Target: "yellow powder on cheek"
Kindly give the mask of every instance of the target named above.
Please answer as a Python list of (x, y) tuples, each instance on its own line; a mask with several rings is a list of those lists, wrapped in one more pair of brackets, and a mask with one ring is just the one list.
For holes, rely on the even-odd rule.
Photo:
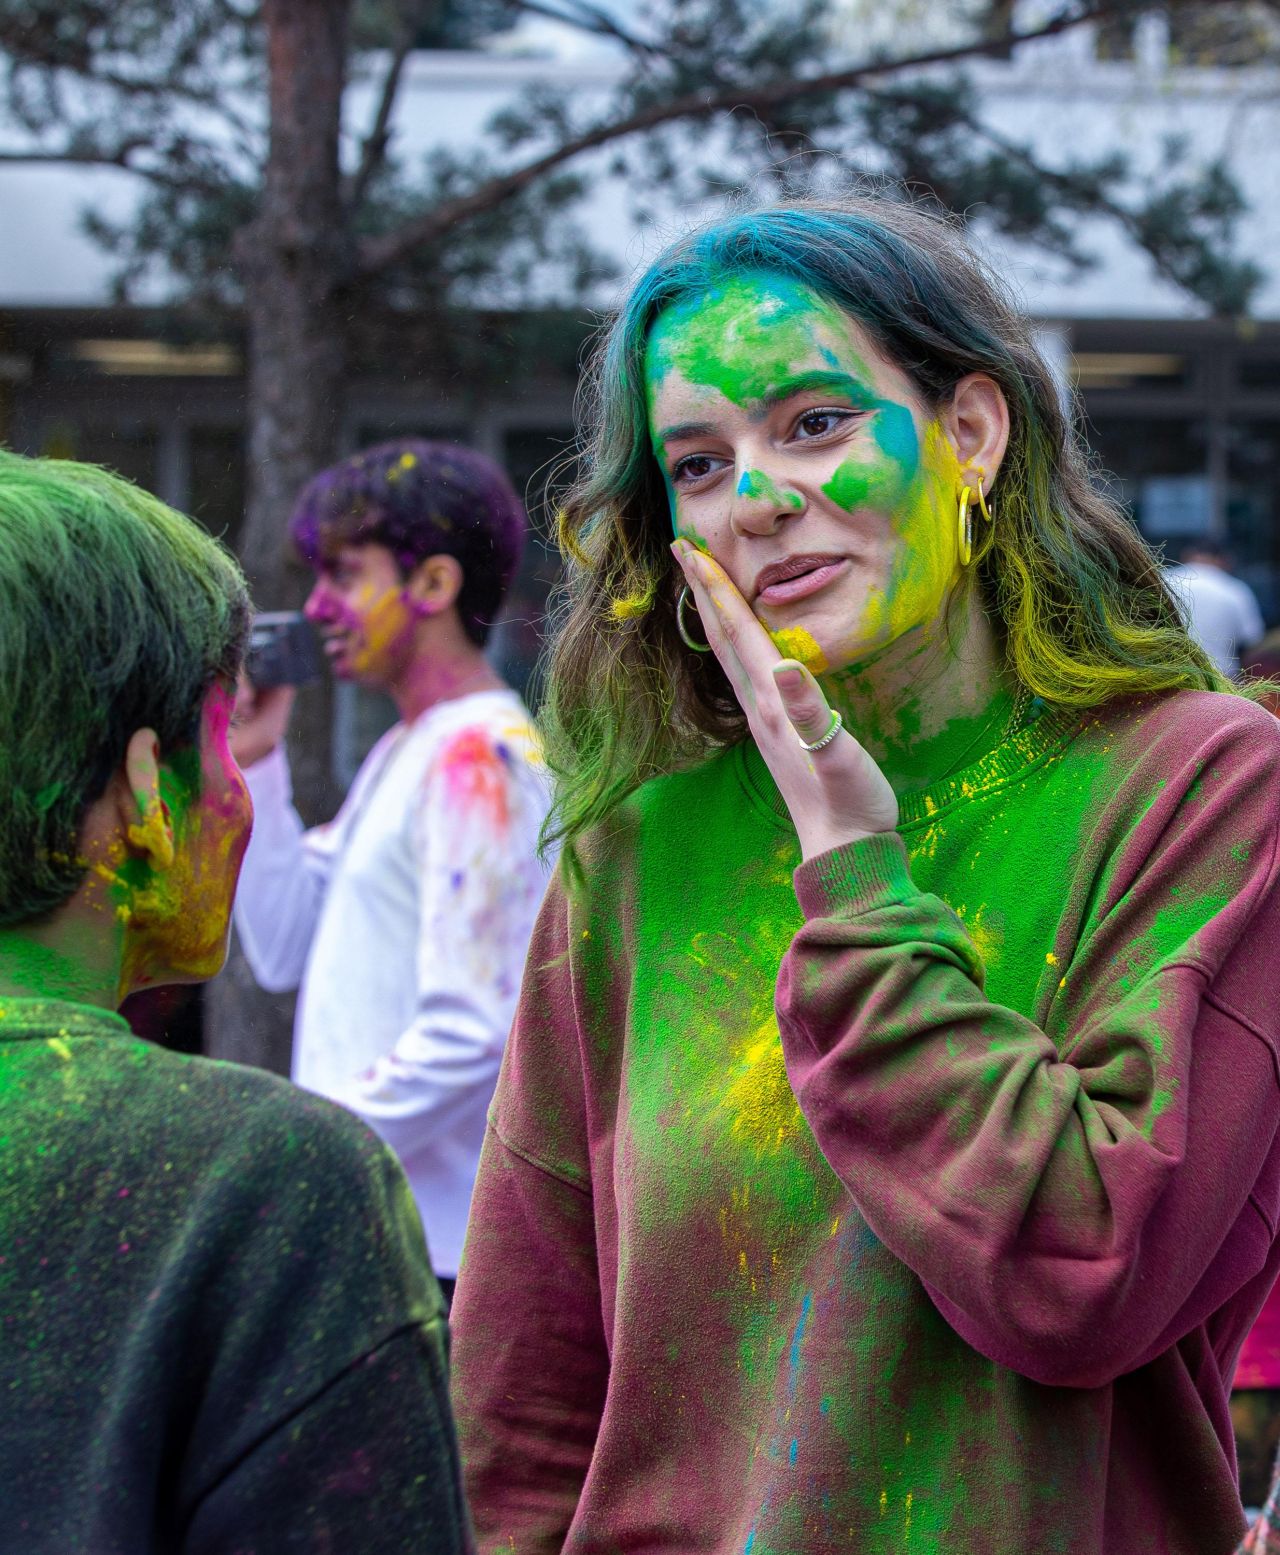
[(940, 424), (935, 419), (924, 428), (920, 468), (900, 512), (893, 517), (898, 540), (891, 573), (885, 588), (870, 587), (862, 613), (850, 645), (864, 651), (890, 643), (911, 629), (941, 618), (947, 597), (960, 576), (956, 501), (961, 479), (959, 462)]
[(783, 657), (797, 660), (816, 676), (824, 673), (828, 667), (828, 661), (821, 647), (810, 633), (802, 627), (790, 627), (769, 632), (769, 636)]
[(384, 652), (412, 627), (413, 617), (401, 587), (397, 586), (388, 589), (373, 599), (364, 611), (362, 627), (363, 640), (353, 658), (355, 668), (363, 668)]
[(146, 887), (134, 893), (129, 908), (134, 931), (125, 971), (129, 982), (137, 981), (139, 972), (163, 975), (176, 972), (199, 980), (213, 976), (220, 969), (224, 957), (231, 902), (232, 851), (246, 840), (230, 828), (208, 840), (203, 819), (192, 817), (192, 833), (178, 849), (172, 867), (156, 873)]

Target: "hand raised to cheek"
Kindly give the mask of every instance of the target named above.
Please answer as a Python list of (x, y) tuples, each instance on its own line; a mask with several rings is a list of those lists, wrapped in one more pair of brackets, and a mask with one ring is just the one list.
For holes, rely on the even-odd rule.
[(778, 786), (798, 834), (804, 859), (875, 833), (894, 830), (899, 817), (896, 796), (877, 764), (849, 731), (843, 730), (819, 751), (806, 751), (801, 744), (820, 740), (832, 726), (834, 715), (820, 686), (804, 665), (783, 657), (732, 581), (716, 562), (680, 538), (672, 547), (693, 595), (709, 643), (724, 670), (745, 713), (755, 742)]

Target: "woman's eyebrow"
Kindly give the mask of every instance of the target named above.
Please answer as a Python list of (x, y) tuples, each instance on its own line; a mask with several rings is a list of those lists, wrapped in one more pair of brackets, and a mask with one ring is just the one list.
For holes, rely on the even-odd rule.
[[(799, 394), (809, 392), (825, 392), (838, 394), (853, 401), (865, 403), (876, 398), (870, 386), (847, 373), (836, 371), (812, 371), (781, 379), (765, 394), (750, 403), (756, 413), (763, 414)], [(691, 422), (675, 424), (661, 429), (653, 440), (659, 449), (669, 442), (714, 435), (716, 428), (709, 422)]]
[(684, 422), (661, 429), (656, 435), (654, 442), (659, 449), (669, 442), (689, 438), (695, 438), (713, 435), (715, 430), (709, 422)]
[(869, 385), (845, 372), (833, 371), (813, 371), (799, 374), (779, 380), (758, 403), (762, 409), (767, 410), (801, 393), (820, 391), (837, 393), (854, 400), (865, 401), (874, 397), (874, 392)]

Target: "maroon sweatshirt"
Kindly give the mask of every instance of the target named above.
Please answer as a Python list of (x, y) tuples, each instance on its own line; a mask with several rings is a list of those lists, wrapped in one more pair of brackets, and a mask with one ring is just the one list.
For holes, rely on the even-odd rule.
[(1234, 696), (1182, 693), (1080, 715), (1052, 712), (972, 767), (903, 802), (900, 828), (805, 862), (777, 792), (752, 745), (644, 787), (585, 852), (590, 889), (571, 900), (554, 888), (543, 911), (484, 1151), (456, 1307), (455, 1400), (482, 1550), (796, 1555), (841, 1550), (1001, 1555), (1229, 1555), (1243, 1530), (1226, 1398), (1236, 1353), (1277, 1271), (1278, 1144), (1280, 725)]

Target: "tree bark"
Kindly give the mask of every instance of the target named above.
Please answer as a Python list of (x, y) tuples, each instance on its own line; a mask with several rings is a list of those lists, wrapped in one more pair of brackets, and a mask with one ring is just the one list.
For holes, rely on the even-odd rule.
[[(285, 523), (302, 484), (338, 455), (347, 356), (345, 295), (351, 268), (340, 193), (339, 124), (347, 61), (350, 0), (265, 0), (262, 13), (267, 42), (270, 126), (262, 195), (256, 219), (239, 234), (234, 256), (244, 283), (248, 346), (248, 496), (240, 553), (259, 609), (295, 608), (306, 595), (310, 575), (291, 552)], [(227, 969), (211, 986), (206, 1003), (205, 1050), (212, 1056), (288, 1070), (290, 1001), (259, 992), (234, 944)], [(303, 817), (313, 821), (330, 814), (337, 800), (331, 769), (332, 693), (328, 682), (300, 697), (288, 742), (296, 796)]]

